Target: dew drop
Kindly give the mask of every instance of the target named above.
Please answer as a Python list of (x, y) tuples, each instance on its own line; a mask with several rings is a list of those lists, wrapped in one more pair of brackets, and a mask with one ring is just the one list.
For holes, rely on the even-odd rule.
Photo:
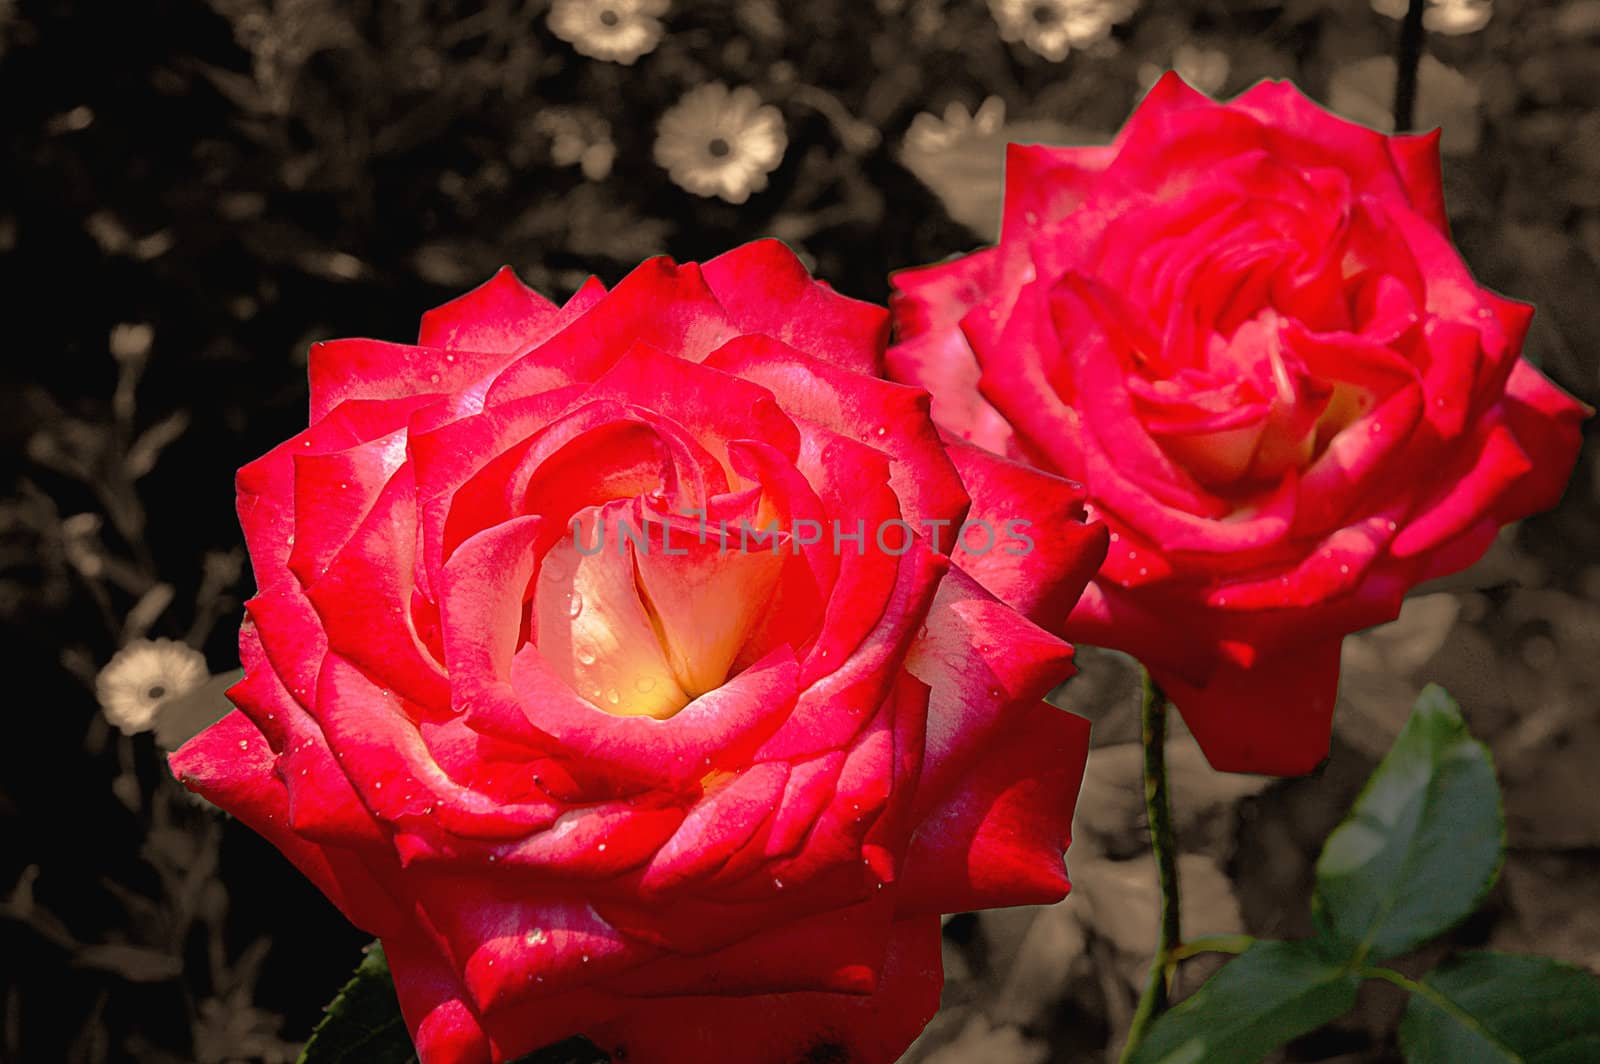
[(1113, 531), (1109, 535), (1109, 541), (1113, 543), (1119, 542), (1120, 538), (1119, 534)]
[(607, 848), (607, 844), (603, 842), (598, 844), (597, 848), (597, 852), (604, 852)]
[(784, 889), (784, 885), (781, 879), (775, 877), (772, 881), (775, 888), (779, 890)]
[(1371, 427), (1371, 431), (1374, 435), (1382, 433), (1382, 427), (1381, 423), (1374, 422)]
[(439, 383), (440, 379), (440, 374), (436, 373), (431, 374), (429, 379), (431, 383), (435, 384)]
[(1130, 561), (1137, 558), (1137, 551), (1130, 549), (1128, 552), (1127, 557)]
[(996, 699), (1000, 698), (1002, 695), (1001, 689), (997, 687), (991, 687), (989, 690), (989, 697)]
[(488, 862), (493, 863), (497, 861), (497, 855), (492, 853), (487, 856)]
[(1341, 574), (1348, 574), (1350, 570), (1349, 564), (1341, 564), (1339, 568)]
[(342, 491), (349, 488), (348, 482), (340, 482), (339, 486)]
[(1148, 575), (1148, 568), (1141, 566), (1138, 571), (1139, 576), (1143, 577)]
[(376, 790), (381, 790), (383, 785), (383, 781), (376, 781), (374, 785)]
[(453, 353), (446, 353), (445, 357), (446, 363), (452, 363), (455, 361), (455, 357)]
[(586, 964), (590, 962), (590, 956), (587, 954), (583, 954), (581, 957), (581, 962)]
[(605, 698), (607, 702), (613, 705), (617, 705), (620, 700), (619, 692), (615, 689), (608, 689), (605, 694)]
[(249, 745), (247, 740), (240, 740), (238, 745), (241, 750), (247, 750)]
[(540, 928), (534, 928), (526, 933), (524, 937), (525, 944), (529, 946), (535, 946), (540, 945), (546, 942), (548, 937), (545, 931)]
[(888, 428), (884, 425), (880, 425), (875, 429), (875, 433), (880, 439), (888, 434)]
[(1386, 522), (1387, 531), (1394, 532), (1397, 528), (1397, 522), (1390, 520)]
[(584, 604), (581, 594), (577, 592), (572, 592), (569, 597), (568, 614), (570, 618), (577, 618), (583, 610)]
[(578, 661), (583, 665), (587, 666), (595, 664), (596, 656), (590, 651), (585, 649), (578, 652), (577, 657)]
[(635, 689), (641, 693), (647, 693), (654, 689), (656, 685), (656, 681), (652, 678), (647, 676), (642, 676), (635, 681)]

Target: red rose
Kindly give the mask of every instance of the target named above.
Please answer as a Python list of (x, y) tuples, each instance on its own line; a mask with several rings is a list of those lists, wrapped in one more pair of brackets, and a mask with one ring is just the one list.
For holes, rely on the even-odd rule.
[(896, 276), (899, 344), (888, 353), (891, 376), (929, 388), (936, 420), (965, 439), (1085, 483), (1092, 514), (1111, 528), (1111, 549), (1101, 572), (1070, 615), (1067, 637), (1133, 653), (1175, 700), (1215, 768), (1287, 774), (1307, 771), (1326, 755), (1344, 634), (1394, 618), (1408, 587), (1472, 563), (1503, 524), (1555, 504), (1574, 463), (1584, 409), (1518, 357), (1532, 309), (1478, 287), (1448, 240), (1435, 135), (1387, 137), (1327, 114), (1285, 82), (1264, 82), (1226, 105), (1205, 98), (1170, 73), (1154, 87), (1112, 145), (1100, 148), (1009, 147), (1001, 243), (962, 259)]
[[(424, 1063), (502, 1061), (579, 1032), (632, 1061), (784, 1061), (831, 1046), (854, 1061), (893, 1061), (937, 1008), (941, 982), (939, 913), (1059, 899), (1067, 888), (1062, 857), (1086, 751), (1084, 723), (1039, 701), (1069, 670), (1070, 649), (1016, 609), (1061, 616), (1104, 557), (1104, 532), (1085, 529), (1077, 486), (962, 445), (942, 446), (921, 391), (877, 379), (888, 314), (817, 284), (782, 244), (762, 241), (698, 266), (650, 260), (608, 292), (594, 280), (558, 309), (506, 272), (424, 317), (418, 346), (343, 339), (313, 347), (310, 428), (240, 471), (239, 507), (259, 587), (240, 637), (247, 677), (230, 692), (239, 708), (172, 757), (184, 781), (273, 841), (359, 925), (382, 938), (408, 1023)], [(950, 549), (964, 517), (969, 551)], [(1001, 542), (982, 550), (986, 524)]]

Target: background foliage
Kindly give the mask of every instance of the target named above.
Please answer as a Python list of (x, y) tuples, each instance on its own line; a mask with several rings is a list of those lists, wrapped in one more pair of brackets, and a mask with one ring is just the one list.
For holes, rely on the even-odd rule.
[[(123, 643), (145, 635), (188, 640), (218, 672), (234, 667), (239, 604), (252, 590), (231, 505), (232, 471), (304, 424), (306, 345), (341, 334), (408, 340), (420, 313), (510, 263), (533, 286), (561, 297), (593, 271), (609, 283), (650, 253), (698, 260), (756, 235), (780, 235), (843, 292), (881, 301), (888, 271), (974, 247), (993, 228), (1004, 139), (1081, 143), (1108, 138), (1155, 75), (1170, 65), (1222, 96), (1279, 76), (1362, 121), (1385, 121), (1397, 23), (1362, 0), (1180, 0), (1104, 6), (1122, 19), (1057, 62), (1014, 40), (981, 0), (675, 2), (656, 46), (627, 65), (585, 57), (552, 31), (543, 0), (148, 0), (139, 4), (0, 0), (0, 277), (9, 347), (0, 388), (0, 637), (16, 667), (0, 764), (0, 1061), (290, 1061), (365, 941), (263, 841), (187, 799), (167, 778), (152, 735), (118, 736), (96, 709), (93, 677)], [(1509, 848), (1504, 871), (1480, 915), (1393, 966), (1420, 974), (1452, 945), (1544, 953), (1600, 971), (1599, 824), (1590, 776), (1600, 754), (1600, 566), (1591, 555), (1600, 525), (1592, 448), (1559, 510), (1508, 532), (1483, 565), (1411, 602), (1399, 622), (1348, 641), (1334, 755), (1316, 778), (1275, 783), (1209, 774), (1191, 745), (1173, 749), (1189, 931), (1301, 938), (1315, 931), (1307, 906), (1320, 845), (1399, 732), (1425, 679), (1448, 685), (1502, 777)], [(1590, 404), (1600, 392), (1600, 1), (1494, 0), (1487, 25), (1428, 36), (1418, 123), (1446, 125), (1446, 183), (1457, 241), (1484, 282), (1539, 306), (1528, 354)], [(1142, 842), (1131, 664), (1117, 655), (1084, 653), (1085, 673), (1064, 696), (1098, 725), (1073, 856), (1074, 896), (1060, 906), (957, 917), (947, 925), (947, 1005), (911, 1056), (943, 1064), (1100, 1060), (1125, 1023), (1154, 929), (1154, 879)], [(652, 158), (658, 118), (690, 89), (716, 81), (752, 88), (782, 115), (786, 147), (766, 186), (740, 206), (687, 193)], [(1398, 1060), (1404, 994), (1369, 982), (1350, 1017), (1290, 1045), (1290, 1060)]]

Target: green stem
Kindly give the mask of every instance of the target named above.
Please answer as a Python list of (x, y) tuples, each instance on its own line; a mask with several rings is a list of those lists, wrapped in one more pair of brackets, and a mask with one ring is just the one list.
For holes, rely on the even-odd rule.
[(1169, 960), (1172, 965), (1203, 953), (1212, 952), (1239, 954), (1249, 949), (1256, 941), (1253, 936), (1242, 934), (1224, 935), (1201, 936), (1179, 945), (1170, 951)]
[(1141, 739), (1144, 751), (1144, 775), (1147, 816), (1160, 891), (1160, 919), (1156, 949), (1143, 993), (1139, 999), (1120, 1060), (1127, 1063), (1155, 1020), (1169, 1003), (1171, 973), (1176, 960), (1173, 954), (1182, 944), (1176, 846), (1169, 799), (1165, 746), (1167, 726), (1167, 698), (1147, 671), (1144, 676), (1141, 716)]

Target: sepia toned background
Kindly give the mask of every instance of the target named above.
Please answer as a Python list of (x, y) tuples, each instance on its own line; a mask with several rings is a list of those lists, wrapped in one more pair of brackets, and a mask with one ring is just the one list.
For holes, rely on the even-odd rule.
[[(186, 795), (167, 776), (161, 751), (196, 723), (169, 713), (144, 721), (102, 671), (122, 649), (119, 677), (235, 670), (240, 603), (254, 591), (232, 508), (232, 471), (304, 425), (306, 346), (334, 335), (410, 340), (420, 313), (511, 264), (527, 283), (559, 299), (593, 273), (610, 283), (653, 253), (700, 260), (756, 236), (777, 235), (847, 295), (883, 301), (889, 271), (972, 249), (995, 235), (1004, 142), (1103, 143), (1165, 68), (1219, 97), (1280, 76), (1349, 117), (1381, 127), (1389, 120), (1400, 0), (478, 0), (0, 0), (0, 298), (6, 335), (0, 398), (0, 637), (11, 674), (0, 722), (0, 1063), (290, 1061), (366, 940), (268, 845)], [(1600, 484), (1588, 449), (1560, 509), (1508, 530), (1483, 564), (1414, 598), (1398, 622), (1348, 640), (1332, 757), (1314, 777), (1280, 782), (1212, 774), (1185, 739), (1172, 750), (1189, 932), (1307, 933), (1311, 861), (1427, 680), (1445, 683), (1494, 754), (1506, 796), (1510, 857), (1489, 903), (1452, 941), (1549, 954), (1600, 970), (1600, 806), (1592, 779), (1600, 753)], [(1441, 126), (1453, 233), (1480, 280), (1539, 307), (1526, 354), (1580, 399), (1600, 393), (1600, 0), (1448, 0), (1429, 4), (1416, 126)], [(1076, 892), (1061, 906), (957, 916), (946, 924), (946, 1006), (907, 1059), (940, 1064), (1102, 1061), (1126, 1025), (1156, 928), (1154, 875), (1143, 845), (1131, 662), (1089, 649), (1060, 701), (1097, 722), (1070, 865)], [(1392, 1061), (1399, 992), (1374, 987), (1351, 1019), (1290, 1046), (1287, 1060)]]

